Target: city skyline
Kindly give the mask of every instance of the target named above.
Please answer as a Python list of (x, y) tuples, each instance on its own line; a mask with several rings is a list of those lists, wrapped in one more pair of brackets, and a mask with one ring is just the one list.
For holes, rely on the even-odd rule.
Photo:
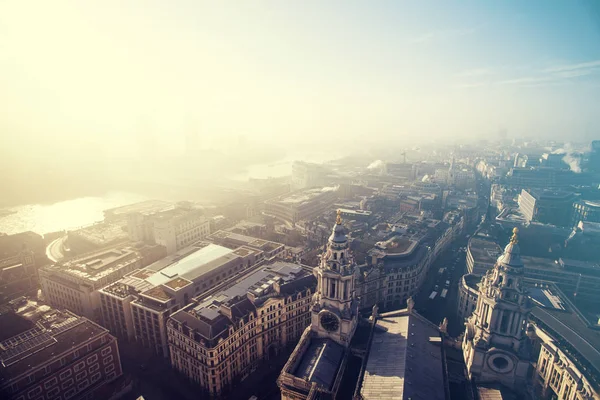
[(4, 151), (13, 151), (24, 140), (35, 140), (34, 152), (46, 145), (64, 154), (92, 147), (113, 157), (121, 146), (135, 142), (138, 135), (153, 131), (159, 146), (168, 149), (182, 146), (188, 130), (198, 129), (202, 144), (220, 147), (222, 137), (250, 136), (254, 141), (301, 145), (307, 140), (332, 143), (322, 136), (360, 138), (367, 134), (376, 142), (400, 137), (408, 143), (425, 134), (433, 138), (464, 137), (507, 130), (511, 136), (584, 137), (597, 133), (600, 77), (600, 22), (597, 5), (592, 2), (465, 2), (449, 5), (432, 2), (383, 2), (376, 4), (327, 2), (233, 4), (229, 5), (182, 1), (173, 3), (145, 2), (143, 9), (137, 2), (58, 2), (37, 5), (34, 14), (25, 2), (5, 2), (1, 7), (2, 87), (0, 102), (6, 111), (0, 122), (8, 140)]

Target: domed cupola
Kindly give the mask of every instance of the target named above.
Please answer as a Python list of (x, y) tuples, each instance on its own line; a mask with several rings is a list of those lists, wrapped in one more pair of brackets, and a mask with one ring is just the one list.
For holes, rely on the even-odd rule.
[(331, 236), (329, 237), (329, 241), (333, 244), (341, 245), (346, 243), (348, 239), (347, 240), (346, 230), (342, 224), (341, 210), (337, 210), (337, 215), (336, 222), (333, 228)]
[(513, 234), (510, 241), (505, 248), (503, 253), (497, 260), (498, 264), (508, 267), (515, 268), (523, 268), (523, 263), (520, 254), (520, 248), (518, 244), (518, 228), (515, 227), (513, 230)]

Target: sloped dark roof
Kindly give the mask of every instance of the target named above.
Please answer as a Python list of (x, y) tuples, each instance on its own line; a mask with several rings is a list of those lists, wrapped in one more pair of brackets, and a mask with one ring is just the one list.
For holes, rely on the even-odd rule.
[(294, 375), (310, 382), (315, 382), (329, 390), (332, 388), (344, 355), (344, 348), (337, 343), (329, 339), (319, 339), (313, 338), (307, 350), (303, 355)]
[(309, 288), (313, 289), (316, 288), (317, 280), (314, 275), (307, 275), (307, 276), (297, 279), (288, 283), (286, 283), (280, 286), (280, 291), (282, 295), (289, 295), (297, 293), (305, 290)]
[(595, 369), (596, 376), (600, 378), (600, 332), (590, 328), (573, 312), (535, 307), (531, 312), (531, 317), (540, 321), (553, 332), (548, 332), (557, 340), (566, 344), (578, 353), (572, 355), (580, 359), (574, 361), (582, 362), (584, 360)]

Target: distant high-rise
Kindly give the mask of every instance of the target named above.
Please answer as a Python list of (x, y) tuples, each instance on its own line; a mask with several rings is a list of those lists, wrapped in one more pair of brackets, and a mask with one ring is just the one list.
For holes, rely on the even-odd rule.
[(589, 157), (589, 169), (595, 172), (600, 172), (600, 140), (594, 140), (591, 144), (591, 151)]
[(295, 161), (292, 166), (292, 190), (298, 190), (324, 185), (324, 167), (318, 164), (299, 161)]

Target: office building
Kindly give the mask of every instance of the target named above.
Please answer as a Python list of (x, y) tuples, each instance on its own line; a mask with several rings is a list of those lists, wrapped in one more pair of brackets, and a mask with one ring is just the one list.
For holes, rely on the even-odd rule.
[(527, 222), (535, 221), (541, 223), (562, 226), (570, 226), (572, 219), (573, 204), (577, 197), (570, 192), (545, 190), (523, 189), (518, 199), (519, 210), (525, 217)]
[(59, 308), (65, 308), (94, 321), (101, 322), (101, 316), (99, 290), (108, 285), (117, 281), (127, 274), (142, 267), (143, 256), (132, 247), (118, 247), (98, 251), (72, 259), (68, 261), (44, 267), (39, 270), (39, 277), (43, 296), (50, 305)]
[(594, 140), (591, 144), (591, 151), (589, 155), (589, 160), (588, 165), (590, 170), (596, 172), (600, 172), (600, 140)]
[(285, 195), (278, 198), (265, 201), (265, 206), (264, 213), (284, 221), (295, 223), (304, 220), (310, 220), (325, 213), (332, 205), (336, 199), (336, 191), (332, 188), (324, 188), (320, 189), (310, 189)]
[(376, 304), (381, 307), (387, 309), (399, 308), (410, 297), (416, 294), (427, 275), (432, 257), (432, 252), (430, 248), (422, 243), (423, 238), (410, 238), (405, 236), (397, 235), (385, 241), (376, 243), (374, 249), (369, 252), (370, 261), (368, 266), (361, 268), (362, 272), (357, 283), (357, 294), (360, 298), (360, 309), (370, 308)]
[(490, 201), (490, 205), (494, 207), (499, 213), (507, 207), (513, 207), (517, 204), (514, 198), (518, 198), (518, 193), (514, 190), (507, 187), (503, 185), (497, 184), (492, 184), (491, 189)]
[(446, 186), (454, 187), (463, 190), (473, 188), (475, 184), (475, 174), (472, 168), (462, 167), (458, 167), (455, 163), (453, 158), (449, 168), (437, 168), (434, 173), (434, 179), (436, 183)]
[(322, 165), (300, 161), (295, 161), (292, 165), (292, 190), (296, 191), (324, 185), (325, 169)]
[(128, 214), (128, 230), (130, 239), (134, 241), (140, 241), (162, 245), (167, 249), (167, 254), (171, 254), (198, 241), (210, 234), (210, 220), (205, 217), (203, 211), (194, 207), (190, 202), (179, 202), (174, 209), (147, 214), (140, 212), (136, 212)]
[(100, 222), (77, 229), (68, 231), (67, 238), (68, 246), (72, 254), (83, 254), (95, 251), (109, 247), (123, 246), (128, 240), (127, 232), (124, 231), (122, 225), (118, 223), (104, 222)]
[(533, 375), (531, 382), (535, 398), (544, 399), (589, 400), (600, 400), (600, 336), (596, 328), (596, 321), (590, 323), (575, 309), (563, 310), (535, 307), (528, 316), (527, 335), (533, 343), (532, 357)]
[(206, 242), (199, 242), (166, 258), (126, 276), (118, 281), (101, 289), (99, 293), (102, 315), (105, 325), (120, 338), (137, 342), (164, 357), (168, 357), (168, 346), (166, 328), (166, 323), (169, 316), (189, 303), (193, 297), (200, 295), (232, 278), (263, 260), (262, 253), (254, 249), (243, 247), (234, 250)]
[(285, 255), (285, 245), (279, 243), (266, 240), (229, 231), (224, 231), (220, 230), (206, 237), (206, 240), (225, 247), (232, 248), (237, 248), (243, 246), (257, 250), (262, 252), (265, 260), (271, 260), (278, 257), (280, 258)]
[(36, 256), (39, 257), (44, 256), (46, 248), (43, 237), (36, 233), (29, 231), (8, 235), (0, 235), (0, 259), (3, 259), (16, 256), (23, 250), (28, 250), (33, 251)]
[(310, 321), (310, 304), (317, 281), (308, 268), (298, 265), (278, 261), (246, 275), (239, 277), (234, 284), (203, 299), (199, 298), (191, 304), (173, 314), (169, 319), (167, 326), (171, 365), (178, 371), (203, 388), (205, 394), (212, 396), (225, 395), (229, 386), (250, 374), (260, 362), (275, 356), (279, 351), (296, 342)]
[(524, 272), (526, 278), (531, 279), (543, 280), (555, 283), (561, 290), (569, 296), (575, 296), (578, 300), (592, 303), (596, 301), (600, 295), (600, 264), (596, 261), (582, 261), (560, 258), (557, 260), (534, 257), (522, 257), (526, 263)]
[(513, 187), (524, 188), (537, 188), (541, 189), (548, 188), (567, 188), (573, 185), (584, 185), (589, 184), (591, 177), (587, 172), (577, 173), (567, 169), (559, 169), (548, 167), (533, 167), (531, 168), (511, 168), (506, 177), (505, 184)]
[(340, 208), (340, 211), (343, 218), (348, 220), (361, 221), (367, 221), (371, 220), (372, 216), (372, 212), (371, 211), (359, 210), (354, 210), (350, 209)]
[(0, 260), (0, 304), (12, 299), (25, 295), (37, 290), (38, 280), (38, 276), (35, 259), (35, 254), (29, 250), (23, 250), (17, 255)]
[(386, 162), (384, 165), (383, 174), (390, 175), (396, 177), (402, 177), (412, 181), (416, 178), (417, 169), (416, 165), (408, 163), (396, 163)]
[(564, 158), (565, 158), (567, 154), (563, 152), (556, 153), (545, 153), (541, 155), (540, 161), (540, 165), (544, 167), (549, 167), (561, 169), (564, 168), (568, 168), (568, 164), (564, 162)]
[(571, 225), (576, 227), (579, 222), (584, 221), (600, 223), (600, 201), (582, 200), (578, 200), (573, 203), (573, 209)]
[(489, 270), (493, 268), (497, 258), (501, 253), (501, 247), (491, 239), (476, 235), (470, 238), (467, 246), (466, 259), (466, 264), (468, 273), (482, 276)]
[(33, 399), (101, 399), (100, 391), (109, 383), (122, 375), (122, 371), (117, 341), (108, 330), (85, 318), (68, 311), (62, 311), (23, 297), (0, 307), (0, 396), (4, 399), (26, 400)]

